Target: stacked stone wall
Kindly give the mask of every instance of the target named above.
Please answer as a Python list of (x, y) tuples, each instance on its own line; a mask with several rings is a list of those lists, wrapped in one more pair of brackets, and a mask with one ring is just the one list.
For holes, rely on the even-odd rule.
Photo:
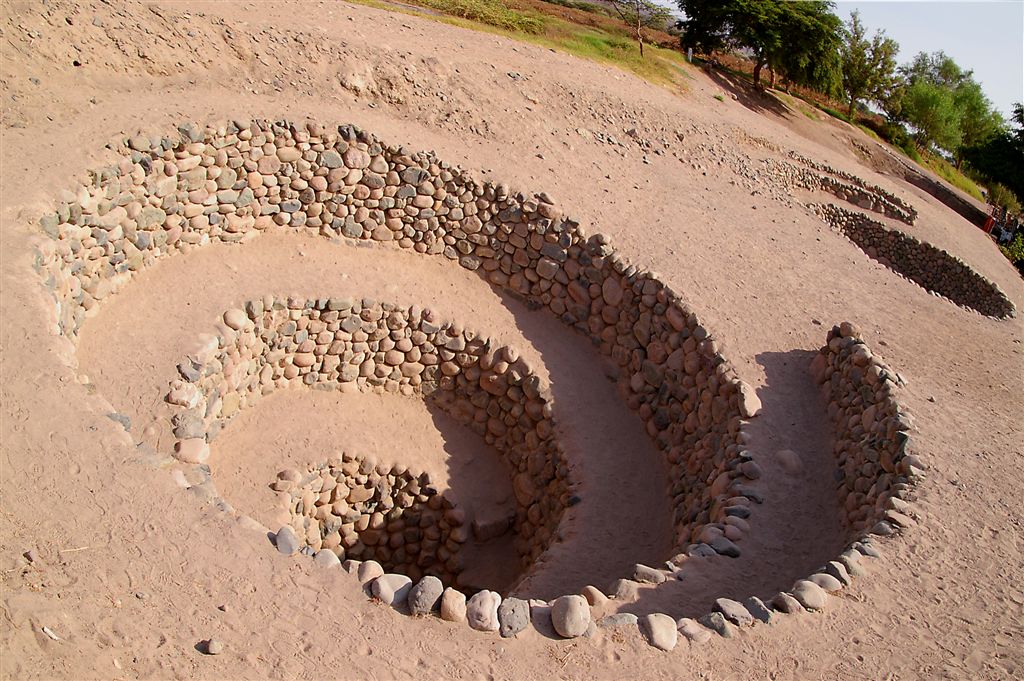
[(925, 289), (958, 305), (991, 317), (1002, 319), (1016, 315), (1014, 305), (997, 286), (973, 270), (966, 263), (945, 251), (896, 230), (892, 230), (860, 213), (845, 210), (833, 205), (816, 205), (812, 207), (825, 222), (842, 233), (870, 257)]
[(402, 573), (415, 582), (427, 575), (437, 576), (444, 584), (456, 584), (463, 567), (461, 548), (469, 537), (465, 514), (434, 487), (428, 473), (413, 474), (405, 466), (378, 464), (372, 459), (344, 453), (304, 472), (293, 469), (282, 470), (270, 486), (278, 492), (282, 514), (278, 526), (289, 525), (311, 553), (326, 550), (333, 552), (340, 560), (377, 560), (387, 572)]
[(853, 537), (877, 528), (883, 534), (889, 534), (888, 522), (903, 526), (901, 513), (908, 507), (905, 498), (923, 467), (919, 459), (911, 453), (911, 418), (898, 403), (895, 394), (901, 384), (899, 376), (876, 358), (865, 344), (859, 331), (853, 324), (845, 322), (829, 331), (826, 345), (822, 347), (812, 363), (812, 375), (820, 388), (835, 429), (834, 451), (837, 460), (836, 487), (843, 519)]
[[(269, 229), (378, 242), (450, 259), (584, 333), (617, 366), (628, 405), (637, 411), (670, 465), (676, 539), (681, 550), (697, 540), (708, 526), (725, 530), (725, 501), (737, 495), (757, 496), (745, 484), (752, 476), (741, 425), (760, 407), (752, 391), (740, 382), (699, 320), (655, 274), (624, 261), (601, 234), (588, 238), (576, 221), (565, 216), (546, 194), (527, 196), (499, 183), (480, 183), (430, 154), (387, 145), (351, 126), (326, 128), (314, 123), (298, 126), (282, 122), (259, 121), (199, 127), (185, 123), (175, 137), (131, 137), (116, 149), (124, 154), (118, 163), (93, 173), (91, 182), (64, 196), (55, 213), (44, 217), (37, 265), (56, 303), (58, 330), (73, 339), (84, 318), (142, 269), (164, 255), (188, 251), (211, 242), (244, 242)], [(719, 542), (732, 555), (737, 547)]]
[(880, 213), (887, 217), (899, 220), (909, 225), (914, 225), (919, 214), (914, 207), (897, 196), (852, 174), (815, 161), (796, 152), (790, 151), (790, 157), (811, 168), (827, 175), (819, 176), (817, 181), (821, 188), (832, 193), (842, 200), (851, 202), (864, 209)]
[(568, 468), (556, 437), (550, 398), (540, 380), (510, 346), (495, 347), (490, 340), (454, 324), (438, 322), (431, 310), (406, 309), (370, 300), (278, 298), (269, 296), (225, 312), (217, 334), (207, 337), (202, 348), (179, 365), (180, 378), (173, 380), (165, 400), (177, 409), (172, 418), (178, 459), (202, 465), (209, 455), (209, 445), (230, 418), (272, 391), (301, 385), (331, 390), (358, 390), (422, 396), (483, 437), (501, 455), (511, 474), (517, 507), (514, 529), (524, 568), (529, 565), (551, 544), (571, 495)]

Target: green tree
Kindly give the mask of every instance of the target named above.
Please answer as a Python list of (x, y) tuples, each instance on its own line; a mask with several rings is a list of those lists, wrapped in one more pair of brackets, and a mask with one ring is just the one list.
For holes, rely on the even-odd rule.
[(930, 54), (919, 52), (909, 64), (900, 67), (900, 73), (905, 84), (898, 102), (885, 103), (887, 112), (898, 107), (900, 117), (916, 129), (919, 143), (927, 149), (932, 143), (952, 154), (959, 165), (963, 159), (963, 153), (966, 148), (975, 147), (996, 135), (1006, 127), (1002, 118), (984, 94), (979, 83), (974, 80), (972, 71), (963, 69), (951, 58), (941, 51)]
[(959, 117), (953, 92), (949, 89), (924, 79), (920, 79), (908, 85), (902, 99), (902, 114), (916, 130), (915, 136), (920, 148), (925, 151), (929, 150), (933, 143), (944, 149), (955, 149), (959, 144), (961, 137)]
[(848, 113), (852, 117), (858, 102), (865, 100), (883, 103), (896, 83), (896, 57), (899, 47), (895, 40), (886, 37), (884, 31), (878, 31), (869, 39), (865, 28), (861, 22), (859, 12), (854, 10), (844, 29), (844, 41), (840, 51), (842, 62), (842, 86), (849, 103)]
[(768, 63), (789, 82), (812, 88), (831, 96), (840, 93), (842, 81), (842, 64), (840, 55), (842, 28), (841, 20), (831, 10), (831, 4), (824, 2), (784, 3), (784, 11), (780, 17), (783, 40), (769, 55)]
[(781, 73), (791, 82), (827, 90), (833, 89), (837, 81), (840, 22), (832, 10), (834, 4), (821, 0), (807, 0), (800, 2), (787, 2), (783, 0), (677, 0), (680, 9), (686, 17), (682, 23), (681, 46), (711, 53), (722, 48), (749, 49), (754, 59), (753, 79), (759, 85), (762, 71), (766, 65)]
[(649, 0), (608, 0), (612, 7), (623, 21), (634, 30), (639, 46), (640, 56), (644, 57), (644, 44), (643, 27), (664, 27), (670, 16), (668, 9)]
[(1015, 127), (1011, 130), (1002, 130), (981, 143), (964, 148), (962, 152), (967, 163), (990, 182), (1004, 185), (1015, 194), (1019, 202), (1024, 203), (1024, 106), (1019, 103), (1014, 106), (1012, 121)]
[(994, 108), (991, 102), (984, 94), (979, 84), (968, 76), (959, 83), (954, 90), (954, 102), (959, 113), (961, 140), (954, 152), (958, 167), (963, 159), (963, 150), (976, 146), (991, 138), (1005, 129), (1005, 123), (1001, 115)]

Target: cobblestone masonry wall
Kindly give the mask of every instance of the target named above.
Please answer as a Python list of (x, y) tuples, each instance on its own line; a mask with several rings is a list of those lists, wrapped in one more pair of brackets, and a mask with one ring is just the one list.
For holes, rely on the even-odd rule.
[[(530, 370), (512, 347), (494, 347), (490, 340), (455, 325), (438, 322), (430, 310), (398, 308), (390, 303), (342, 298), (312, 299), (266, 297), (225, 312), (217, 334), (208, 336), (201, 349), (179, 365), (180, 378), (173, 381), (165, 401), (179, 408), (173, 419), (177, 458), (188, 463), (203, 464), (209, 455), (209, 445), (226, 421), (267, 393), (297, 384), (341, 391), (347, 388), (423, 396), (479, 434), (502, 455), (510, 471), (517, 507), (514, 529), (525, 568), (550, 545), (570, 496), (568, 470), (556, 438), (551, 401), (538, 376)], [(382, 490), (353, 490), (350, 502), (366, 502), (362, 495), (372, 492), (377, 503), (386, 503)], [(457, 571), (454, 564), (447, 567), (453, 576)]]
[(840, 231), (870, 257), (929, 291), (958, 305), (995, 318), (1007, 318), (1015, 315), (1014, 305), (996, 285), (983, 277), (953, 255), (898, 231), (892, 230), (860, 213), (848, 211), (833, 205), (816, 205), (812, 207), (827, 224)]
[[(582, 332), (618, 367), (621, 387), (670, 464), (677, 543), (693, 556), (711, 551), (734, 555), (738, 549), (724, 535), (726, 510), (735, 497), (760, 498), (745, 482), (761, 475), (745, 448), (744, 424), (760, 407), (750, 388), (738, 380), (699, 321), (656, 275), (622, 261), (602, 234), (589, 237), (545, 195), (525, 196), (499, 184), (480, 184), (432, 156), (386, 145), (349, 125), (333, 129), (264, 122), (181, 126), (177, 137), (132, 137), (119, 146), (124, 158), (63, 197), (55, 213), (44, 217), (36, 264), (55, 302), (55, 329), (71, 339), (96, 306), (159, 257), (215, 241), (244, 242), (271, 228), (383, 242), (449, 258)], [(562, 470), (545, 393), (510, 349), (491, 349), (483, 338), (438, 321), (422, 308), (341, 299), (299, 300), (268, 297), (228, 311), (204, 347), (183, 362), (166, 398), (179, 410), (173, 419), (177, 458), (201, 463), (223, 422), (260, 395), (296, 382), (316, 387), (427, 395), (486, 438), (514, 462), (520, 545), (530, 556), (554, 535), (571, 486)], [(291, 555), (304, 542), (320, 564), (337, 565), (343, 549), (376, 557), (387, 532), (385, 559), (422, 577), (414, 586), (407, 575), (386, 573), (375, 559), (342, 563), (377, 599), (418, 616), (439, 610), (441, 618), (513, 637), (532, 621), (548, 621), (559, 635), (573, 638), (586, 632), (591, 606), (605, 597), (591, 587), (548, 603), (507, 598), (483, 590), (468, 599), (419, 565), (428, 537), (439, 536), (433, 571), (455, 578), (465, 519), (420, 477), (343, 454), (305, 472), (283, 470), (274, 483), (289, 523), (276, 534), (277, 550)], [(909, 419), (894, 400), (899, 377), (874, 358), (851, 323), (835, 327), (811, 366), (836, 427), (837, 487), (852, 541), (843, 553), (766, 604), (753, 595), (740, 603), (722, 597), (699, 619), (620, 613), (597, 622), (600, 627), (638, 626), (651, 645), (671, 651), (680, 633), (694, 644), (788, 613), (822, 609), (829, 598), (865, 572), (862, 560), (881, 555), (869, 534), (888, 535), (913, 524), (907, 501), (923, 464), (909, 451)], [(423, 503), (436, 514), (426, 521), (390, 515)], [(657, 584), (666, 578), (662, 571), (637, 565), (635, 579)]]
[(903, 498), (912, 480), (922, 469), (921, 461), (910, 452), (911, 417), (897, 404), (895, 393), (902, 381), (899, 376), (876, 358), (864, 343), (858, 329), (851, 323), (845, 322), (829, 332), (827, 340), (812, 363), (812, 376), (820, 386), (835, 428), (835, 453), (837, 461), (836, 485), (844, 520), (853, 535), (877, 528), (883, 534), (890, 534), (885, 524), (896, 518), (899, 526), (899, 515), (907, 506)]
[(427, 473), (414, 474), (402, 465), (388, 466), (344, 452), (307, 471), (287, 469), (280, 472), (271, 485), (278, 493), (282, 516), (279, 526), (288, 524), (311, 551), (329, 550), (340, 559), (377, 560), (387, 572), (402, 573), (417, 582), (425, 575), (437, 576), (446, 585), (456, 584), (463, 567), (460, 552), (470, 533), (464, 513), (434, 487)]
[[(384, 144), (355, 127), (261, 121), (206, 126), (182, 125), (174, 137), (131, 137), (116, 149), (125, 155), (117, 164), (94, 172), (89, 183), (61, 196), (55, 213), (42, 218), (38, 266), (55, 301), (58, 329), (73, 339), (84, 318), (139, 271), (163, 255), (199, 247), (212, 241), (244, 242), (272, 229), (380, 242), (446, 258), (550, 313), (587, 336), (617, 367), (629, 406), (637, 411), (670, 464), (677, 545), (682, 549), (725, 528), (725, 500), (741, 494), (759, 498), (745, 483), (757, 474), (746, 448), (742, 424), (760, 408), (756, 395), (737, 378), (698, 319), (655, 274), (623, 261), (603, 235), (588, 237), (576, 221), (565, 216), (546, 194), (527, 196), (500, 184), (480, 183), (430, 154)], [(735, 554), (737, 547), (723, 537), (716, 537), (715, 550)]]

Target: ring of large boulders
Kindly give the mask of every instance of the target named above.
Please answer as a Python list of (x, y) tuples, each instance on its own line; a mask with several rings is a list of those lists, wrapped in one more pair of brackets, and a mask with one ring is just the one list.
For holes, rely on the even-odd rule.
[[(207, 126), (181, 125), (175, 137), (133, 136), (114, 148), (123, 155), (115, 165), (92, 172), (90, 182), (62, 195), (55, 212), (41, 218), (36, 265), (54, 302), (55, 330), (73, 342), (84, 320), (137, 273), (168, 253), (190, 250), (212, 241), (243, 243), (270, 229), (377, 242), (447, 258), (579, 331), (616, 365), (628, 407), (637, 412), (669, 466), (676, 550), (685, 555), (737, 555), (735, 525), (726, 523), (730, 498), (761, 499), (748, 483), (760, 474), (748, 451), (744, 423), (761, 408), (753, 389), (741, 382), (699, 320), (657, 274), (623, 261), (603, 234), (589, 237), (544, 194), (526, 196), (500, 184), (480, 183), (429, 154), (386, 145), (350, 125), (336, 128), (258, 121)], [(280, 330), (275, 308), (313, 317), (346, 309), (333, 298), (305, 302), (269, 297), (226, 312), (204, 355), (185, 358), (169, 387), (168, 400), (185, 411), (205, 406), (193, 419), (175, 418), (175, 429), (186, 421), (199, 430), (177, 440), (175, 455), (193, 467), (183, 476), (193, 490), (225, 512), (235, 512), (216, 492), (202, 459), (208, 455), (210, 428), (247, 403), (247, 389), (295, 380), (341, 379), (342, 364), (324, 370), (331, 343), (292, 338), (284, 357), (259, 354), (267, 360), (256, 373), (224, 371), (240, 337), (248, 341), (268, 329)], [(722, 598), (700, 622), (654, 614), (638, 619), (626, 613), (610, 616), (601, 626), (636, 623), (654, 647), (672, 649), (679, 633), (698, 643), (715, 631), (727, 636), (730, 626), (770, 620), (774, 613), (821, 608), (826, 594), (859, 573), (858, 555), (878, 555), (862, 527), (873, 519), (875, 534), (892, 533), (911, 523), (903, 500), (918, 469), (902, 449), (883, 459), (870, 446), (860, 467), (848, 463), (858, 454), (845, 436), (839, 465), (859, 471), (847, 494), (853, 542), (843, 556), (766, 605), (754, 597), (740, 605)], [(344, 564), (380, 600), (420, 615), (439, 610), (441, 618), (468, 622), (472, 628), (514, 636), (533, 618), (546, 618), (558, 635), (575, 636), (587, 632), (591, 605), (606, 597), (590, 587), (547, 603), (518, 601), (484, 589), (468, 598), (429, 573), (412, 585), (410, 576), (385, 572), (379, 562), (346, 560)], [(555, 540), (573, 482), (559, 464), (550, 418), (557, 407), (548, 401), (532, 425), (542, 456), (526, 466), (526, 481), (555, 486), (555, 501), (542, 508), (528, 496), (519, 500), (516, 532), (532, 540), (519, 542), (526, 565)], [(876, 417), (849, 411), (892, 399), (887, 391), (862, 389), (863, 357), (832, 336), (814, 370), (838, 406), (837, 437), (859, 418), (863, 428), (849, 431), (849, 438), (894, 429), (891, 407), (874, 407)], [(416, 360), (389, 365), (382, 350), (381, 363), (397, 373), (360, 372), (337, 382), (373, 390), (415, 393)], [(316, 487), (347, 485), (346, 457), (325, 462), (318, 482), (301, 473), (281, 477), (299, 486), (303, 505)], [(289, 553), (317, 544), (286, 526), (276, 532), (277, 549)], [(672, 561), (660, 567), (637, 566), (631, 578), (656, 584), (674, 575)], [(400, 492), (417, 498), (401, 470), (376, 472)], [(486, 385), (458, 362), (452, 388)], [(392, 310), (412, 333), (425, 316), (421, 309)], [(328, 565), (341, 560), (321, 536), (316, 561)], [(388, 316), (358, 310), (360, 324), (387, 323)], [(437, 527), (439, 532), (458, 526), (456, 514)], [(535, 397), (523, 387), (524, 405)], [(537, 385), (536, 400), (549, 400)]]
[(964, 308), (998, 319), (1003, 319), (1015, 316), (1015, 306), (996, 285), (975, 271), (963, 261), (947, 252), (895, 229), (891, 229), (861, 213), (847, 210), (831, 204), (811, 206), (825, 223), (840, 232), (868, 256), (929, 292)]

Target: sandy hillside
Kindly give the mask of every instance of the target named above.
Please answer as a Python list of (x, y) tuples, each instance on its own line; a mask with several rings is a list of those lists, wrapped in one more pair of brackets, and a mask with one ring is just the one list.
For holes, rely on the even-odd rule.
[[(875, 261), (803, 206), (808, 203), (844, 203), (831, 194), (795, 187), (772, 167), (806, 167), (790, 153), (861, 179), (917, 211), (913, 226), (873, 213), (869, 217), (951, 253), (998, 287), (1019, 310), (1024, 304), (1024, 282), (981, 231), (863, 151), (877, 144), (847, 126), (814, 121), (690, 69), (686, 93), (671, 92), (614, 69), (483, 33), (342, 2), (50, 2), (0, 5), (2, 125), (0, 185), (0, 403), (0, 673), (4, 678), (683, 679), (1011, 679), (1024, 674), (1024, 532), (1019, 501), (1024, 477), (1024, 337), (1021, 316), (995, 320), (941, 299)], [(635, 563), (659, 565), (672, 556), (665, 468), (641, 420), (625, 405), (615, 370), (581, 335), (464, 269), (405, 250), (288, 234), (268, 234), (248, 243), (207, 245), (150, 266), (87, 317), (75, 342), (56, 334), (53, 303), (33, 265), (43, 217), (62, 193), (119, 156), (105, 146), (137, 133), (171, 135), (179, 124), (253, 119), (354, 123), (392, 144), (430, 151), (477, 177), (548, 195), (591, 233), (605, 233), (623, 256), (655, 272), (686, 301), (763, 404), (749, 431), (762, 497), (735, 559), (690, 560), (681, 578), (629, 602), (611, 601), (595, 611), (699, 617), (720, 597), (769, 599), (835, 557), (847, 544), (834, 487), (833, 428), (807, 366), (834, 323), (854, 321), (870, 348), (907, 381), (899, 397), (913, 416), (913, 442), (926, 468), (913, 493), (913, 527), (873, 543), (882, 554), (819, 612), (790, 615), (699, 644), (681, 638), (671, 653), (651, 648), (636, 627), (598, 628), (589, 636), (565, 641), (530, 628), (511, 640), (432, 617), (413, 619), (367, 599), (353, 576), (276, 552), (267, 537), (183, 490), (174, 465), (155, 468), (137, 444), (168, 454), (172, 443), (163, 400), (177, 364), (226, 309), (259, 296), (350, 297), (424, 306), (515, 348), (549, 387), (566, 455), (581, 477), (582, 500), (562, 538), (513, 590), (522, 597), (547, 599), (626, 576)], [(401, 396), (281, 391), (234, 419), (217, 440), (209, 463), (222, 495), (237, 509), (274, 530), (276, 499), (267, 487), (279, 469), (314, 463), (343, 448), (424, 472), (476, 514), (501, 514), (515, 502), (507, 474), (481, 439), (426, 403)], [(512, 585), (508, 547), (497, 543), (474, 557), (473, 580)], [(220, 655), (204, 655), (203, 640), (224, 642)]]

